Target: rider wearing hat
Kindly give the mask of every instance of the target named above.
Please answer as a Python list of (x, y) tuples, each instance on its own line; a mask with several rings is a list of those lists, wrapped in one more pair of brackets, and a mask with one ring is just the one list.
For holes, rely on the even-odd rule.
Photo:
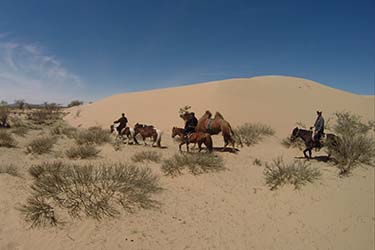
[(317, 110), (317, 116), (316, 120), (314, 124), (314, 128), (313, 141), (316, 143), (317, 147), (320, 147), (320, 139), (324, 134), (324, 119), (322, 115), (322, 111), (321, 110)]

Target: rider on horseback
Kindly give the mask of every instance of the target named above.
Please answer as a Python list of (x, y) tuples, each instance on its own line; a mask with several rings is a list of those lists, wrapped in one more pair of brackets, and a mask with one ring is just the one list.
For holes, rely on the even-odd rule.
[(195, 113), (193, 112), (191, 112), (188, 119), (186, 121), (184, 129), (184, 133), (187, 135), (191, 133), (195, 132), (196, 127), (198, 123), (198, 121), (196, 117), (195, 118)]
[(124, 113), (123, 112), (121, 118), (113, 122), (116, 123), (120, 123), (118, 127), (116, 128), (120, 136), (121, 134), (121, 130), (125, 128), (127, 124), (128, 121), (127, 118), (126, 118)]
[(312, 138), (318, 148), (322, 147), (321, 146), (320, 141), (321, 138), (324, 134), (324, 119), (322, 115), (322, 111), (321, 110), (317, 110), (317, 116), (316, 120), (314, 124), (314, 131), (313, 138)]

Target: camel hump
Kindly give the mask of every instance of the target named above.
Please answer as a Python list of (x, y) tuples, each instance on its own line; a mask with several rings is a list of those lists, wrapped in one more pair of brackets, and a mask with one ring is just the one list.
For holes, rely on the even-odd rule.
[(215, 118), (220, 118), (224, 120), (224, 117), (220, 114), (222, 113), (216, 112), (215, 114)]

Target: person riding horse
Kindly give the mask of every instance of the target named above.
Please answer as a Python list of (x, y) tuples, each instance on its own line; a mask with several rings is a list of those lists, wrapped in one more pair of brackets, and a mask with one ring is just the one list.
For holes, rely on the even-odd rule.
[(196, 117), (195, 118), (195, 113), (193, 112), (191, 112), (189, 117), (186, 121), (185, 125), (184, 130), (185, 135), (187, 135), (191, 133), (195, 132), (197, 124), (198, 124), (198, 121)]
[(127, 118), (126, 118), (124, 113), (123, 112), (121, 118), (117, 119), (119, 120), (114, 121), (114, 123), (120, 123), (118, 127), (116, 128), (120, 136), (121, 134), (122, 128), (123, 130), (126, 126), (128, 121)]
[(314, 124), (314, 131), (313, 138), (312, 138), (318, 148), (320, 148), (321, 147), (320, 140), (323, 135), (324, 137), (324, 123), (325, 123), (324, 119), (322, 115), (322, 111), (318, 110), (317, 111), (317, 116), (316, 120)]

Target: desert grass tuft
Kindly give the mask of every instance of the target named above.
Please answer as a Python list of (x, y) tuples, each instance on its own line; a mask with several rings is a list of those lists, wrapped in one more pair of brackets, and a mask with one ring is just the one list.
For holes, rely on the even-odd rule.
[(164, 161), (161, 168), (165, 175), (174, 176), (180, 175), (185, 168), (186, 168), (194, 175), (202, 174), (203, 173), (219, 171), (224, 170), (224, 162), (221, 156), (213, 154), (207, 153), (197, 153), (193, 154), (176, 154), (170, 158), (165, 160)]
[(92, 127), (87, 129), (76, 132), (75, 139), (78, 145), (87, 144), (98, 144), (98, 145), (109, 142), (111, 141), (110, 132), (99, 127)]
[(280, 156), (279, 158), (275, 159), (271, 165), (267, 164), (264, 172), (266, 183), (270, 188), (272, 190), (276, 189), (281, 186), (285, 184), (290, 184), (294, 185), (295, 189), (299, 189), (303, 185), (309, 182), (311, 183), (320, 178), (321, 174), (319, 170), (311, 167), (304, 161), (294, 161), (296, 162), (286, 164)]
[(281, 144), (287, 148), (297, 148), (301, 150), (305, 148), (305, 144), (303, 140), (301, 138), (297, 138), (293, 141), (291, 141), (289, 137), (285, 138), (281, 141)]
[(68, 158), (75, 159), (85, 159), (97, 157), (98, 153), (99, 155), (100, 150), (96, 149), (93, 145), (84, 145), (86, 144), (83, 145), (73, 146), (65, 152)]
[(263, 164), (261, 160), (257, 158), (255, 160), (254, 158), (253, 165), (258, 166), (262, 166)]
[(30, 129), (27, 127), (22, 126), (20, 127), (16, 127), (11, 130), (12, 133), (18, 136), (25, 137), (25, 136), (29, 131)]
[(49, 153), (52, 149), (54, 145), (57, 141), (57, 138), (55, 137), (50, 136), (46, 136), (44, 137), (36, 138), (29, 143), (26, 148), (27, 153), (40, 154)]
[(7, 174), (12, 176), (19, 177), (21, 176), (19, 172), (17, 167), (13, 165), (0, 165), (0, 174)]
[(11, 147), (15, 147), (17, 144), (16, 140), (14, 138), (9, 132), (4, 130), (0, 130), (0, 147), (6, 147), (10, 148)]
[(138, 153), (137, 153), (133, 155), (131, 159), (132, 161), (137, 163), (139, 162), (143, 163), (144, 162), (153, 162), (158, 163), (160, 162), (162, 157), (161, 153), (153, 151), (143, 151)]
[(243, 144), (247, 146), (251, 146), (261, 141), (264, 137), (269, 136), (275, 135), (275, 131), (269, 126), (264, 124), (258, 123), (245, 123), (245, 124), (236, 128), (234, 132), (235, 132), (236, 136), (240, 138)]
[(81, 165), (58, 162), (47, 163), (47, 162), (31, 167), (28, 172), (33, 176), (34, 182), (32, 185), (33, 195), (21, 209), (27, 221), (33, 226), (55, 225), (59, 222), (55, 213), (56, 208), (63, 209), (73, 218), (85, 216), (94, 218), (99, 220), (107, 216), (113, 217), (120, 214), (120, 210), (124, 210), (128, 212), (134, 212), (136, 208), (142, 208), (147, 209), (156, 207), (160, 204), (152, 198), (152, 195), (162, 190), (159, 184), (157, 176), (153, 175), (150, 169), (121, 163), (120, 164), (100, 163), (97, 167), (91, 164)]

